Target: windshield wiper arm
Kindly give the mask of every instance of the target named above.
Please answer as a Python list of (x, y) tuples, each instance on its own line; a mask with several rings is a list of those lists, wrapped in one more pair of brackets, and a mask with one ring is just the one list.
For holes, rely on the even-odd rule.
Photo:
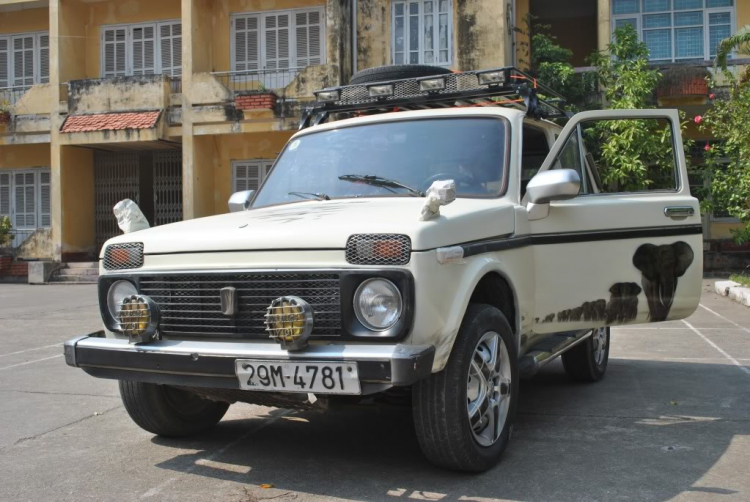
[(367, 184), (380, 187), (391, 188), (401, 188), (406, 190), (411, 194), (415, 196), (423, 197), (426, 195), (422, 191), (415, 189), (397, 181), (373, 175), (359, 175), (350, 174), (344, 175), (338, 177), (340, 180)]
[(306, 196), (310, 196), (318, 200), (331, 200), (329, 196), (323, 193), (300, 192), (288, 192), (288, 195), (292, 195), (304, 198), (308, 199), (312, 198)]

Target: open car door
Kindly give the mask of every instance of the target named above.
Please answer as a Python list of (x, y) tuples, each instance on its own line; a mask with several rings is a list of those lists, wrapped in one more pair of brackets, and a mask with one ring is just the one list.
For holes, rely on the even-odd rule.
[[(611, 110), (586, 112), (575, 115), (565, 126), (535, 178), (524, 196), (535, 264), (535, 294), (533, 332), (546, 333), (616, 325), (664, 321), (685, 318), (696, 309), (700, 298), (702, 275), (702, 229), (698, 201), (690, 195), (685, 157), (680, 130), (679, 116), (676, 110)], [(555, 195), (555, 181), (567, 177), (568, 193)], [(568, 170), (576, 170), (580, 179), (580, 189), (575, 194), (575, 176)]]

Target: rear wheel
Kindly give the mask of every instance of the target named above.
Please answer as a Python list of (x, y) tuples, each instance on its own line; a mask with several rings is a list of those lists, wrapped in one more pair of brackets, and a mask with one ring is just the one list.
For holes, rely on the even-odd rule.
[(228, 410), (229, 404), (202, 398), (190, 392), (169, 386), (129, 381), (119, 381), (119, 387), (123, 403), (132, 420), (143, 429), (156, 435), (176, 437), (191, 435), (208, 429), (216, 425)]
[(610, 340), (610, 327), (601, 327), (593, 330), (592, 334), (589, 338), (572, 349), (562, 354), (562, 360), (565, 371), (571, 378), (577, 381), (588, 382), (595, 382), (601, 380), (605, 374), (608, 363)]
[(416, 430), (420, 446), (429, 460), (439, 466), (462, 471), (481, 472), (493, 466), (508, 445), (516, 412), (518, 393), (517, 350), (511, 328), (501, 311), (489, 305), (472, 304), (468, 309), (445, 370), (413, 385), (413, 410)]

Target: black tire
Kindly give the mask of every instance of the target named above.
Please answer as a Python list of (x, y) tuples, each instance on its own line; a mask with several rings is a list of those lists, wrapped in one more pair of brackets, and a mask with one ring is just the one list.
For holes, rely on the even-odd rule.
[(350, 85), (361, 84), (384, 81), (424, 77), (436, 75), (442, 75), (452, 73), (449, 69), (442, 67), (423, 65), (388, 65), (362, 70), (354, 74), (350, 80)]
[(229, 404), (205, 399), (187, 391), (168, 386), (121, 380), (118, 385), (124, 406), (133, 421), (144, 430), (161, 436), (174, 437), (186, 436), (198, 433), (215, 426), (222, 418), (228, 409)]
[[(569, 377), (576, 381), (585, 382), (596, 382), (602, 379), (605, 373), (607, 368), (610, 344), (610, 327), (594, 329), (594, 333), (588, 339), (566, 352), (562, 353), (562, 362), (565, 370)], [(605, 329), (606, 335), (604, 335), (605, 345), (603, 355), (598, 363), (596, 357), (598, 343), (597, 331)]]
[[(432, 463), (448, 469), (470, 472), (482, 472), (496, 464), (509, 442), (517, 409), (518, 393), (517, 345), (509, 324), (500, 310), (492, 306), (481, 304), (471, 304), (467, 310), (447, 364), (444, 370), (414, 384), (412, 405), (416, 432), (419, 443), (425, 455)], [(467, 411), (469, 370), (474, 352), (483, 335), (489, 332), (498, 333), (507, 348), (510, 361), (510, 401), (504, 426), (496, 442), (490, 446), (481, 446), (476, 440), (472, 432)]]

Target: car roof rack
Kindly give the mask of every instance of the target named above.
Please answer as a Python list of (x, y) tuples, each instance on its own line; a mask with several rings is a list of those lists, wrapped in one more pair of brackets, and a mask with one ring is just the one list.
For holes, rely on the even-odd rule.
[(525, 110), (528, 117), (539, 119), (565, 118), (569, 116), (563, 109), (565, 98), (536, 79), (515, 67), (504, 67), (489, 70), (458, 72), (431, 76), (349, 85), (315, 91), (316, 103), (305, 110), (299, 129), (302, 129), (325, 122), (333, 114), (337, 114), (337, 119), (351, 117), (400, 111), (447, 108), (496, 106), (513, 107)]

